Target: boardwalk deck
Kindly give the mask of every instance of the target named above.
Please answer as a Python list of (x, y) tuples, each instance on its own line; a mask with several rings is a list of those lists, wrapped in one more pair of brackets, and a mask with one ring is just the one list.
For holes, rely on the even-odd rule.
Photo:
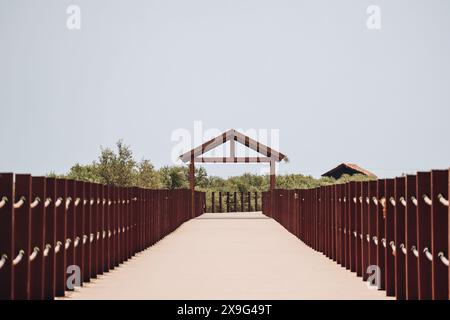
[(208, 213), (186, 223), (155, 245), (111, 272), (103, 275), (73, 292), (68, 293), (64, 299), (72, 300), (77, 299), (386, 299), (385, 292), (368, 289), (362, 280), (319, 253), (311, 249), (305, 245), (276, 222), (259, 213)]

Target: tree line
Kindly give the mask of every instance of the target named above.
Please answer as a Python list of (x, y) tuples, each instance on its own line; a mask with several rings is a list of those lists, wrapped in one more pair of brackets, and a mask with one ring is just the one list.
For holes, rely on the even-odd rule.
[[(189, 167), (174, 165), (155, 168), (149, 159), (135, 160), (130, 146), (119, 140), (116, 144), (116, 150), (101, 147), (98, 159), (89, 164), (75, 163), (66, 174), (49, 173), (48, 176), (65, 178), (97, 183), (129, 187), (134, 186), (153, 189), (168, 189), (189, 188)], [(195, 181), (196, 189), (203, 191), (244, 192), (260, 192), (269, 190), (269, 176), (247, 173), (237, 176), (226, 178), (214, 176), (209, 176), (203, 167), (197, 167), (195, 171)], [(344, 175), (338, 179), (327, 177), (315, 178), (309, 175), (297, 174), (277, 175), (276, 187), (286, 189), (304, 189), (352, 181), (364, 181), (372, 179), (364, 175)]]

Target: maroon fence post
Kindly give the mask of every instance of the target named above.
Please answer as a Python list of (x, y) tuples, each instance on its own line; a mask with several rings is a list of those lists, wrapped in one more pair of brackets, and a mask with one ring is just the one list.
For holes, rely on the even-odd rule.
[(396, 204), (394, 187), (395, 187), (395, 179), (385, 179), (385, 192), (384, 196), (385, 200), (382, 204), (384, 215), (384, 225), (385, 233), (384, 237), (379, 244), (383, 246), (385, 250), (385, 278), (386, 296), (395, 296), (395, 255), (396, 251), (395, 246), (395, 220)]
[(13, 210), (14, 200), (13, 188), (14, 176), (12, 173), (0, 173), (0, 254), (0, 260), (3, 265), (0, 269), (0, 300), (10, 300), (14, 298), (13, 287), (13, 264), (12, 262), (15, 257), (14, 248), (14, 231), (13, 220), (14, 208)]
[(449, 180), (449, 170), (433, 170), (431, 174), (431, 198), (432, 202), (431, 213), (431, 241), (432, 267), (432, 296), (433, 300), (445, 300), (449, 298), (449, 269), (444, 260), (448, 259), (449, 245), (449, 218), (448, 200)]
[(405, 247), (406, 241), (406, 208), (407, 202), (405, 197), (406, 179), (405, 177), (395, 178), (395, 197), (394, 195), (395, 203), (395, 237), (394, 241), (395, 245), (395, 295), (398, 300), (406, 300), (406, 272), (405, 255), (407, 252), (407, 247)]
[(109, 272), (110, 260), (110, 242), (109, 238), (110, 230), (110, 207), (111, 209), (110, 202), (110, 187), (106, 185), (104, 187), (103, 185), (103, 190), (105, 202), (104, 207), (104, 229), (103, 233), (104, 241), (104, 256), (103, 260), (104, 264), (103, 265), (104, 272)]
[[(75, 207), (74, 211), (75, 219), (75, 241), (74, 245), (75, 249), (75, 257), (74, 264), (80, 268), (81, 275), (81, 279), (84, 279), (84, 248), (83, 241), (85, 232), (84, 231), (84, 212), (85, 204), (84, 206), (85, 194), (85, 183), (81, 181), (75, 181)], [(80, 285), (83, 285), (82, 281)]]
[(234, 204), (233, 208), (233, 211), (236, 212), (237, 212), (238, 208), (237, 210), (237, 192), (234, 192), (233, 195), (233, 202), (234, 200), (233, 206)]
[(355, 207), (355, 222), (356, 224), (353, 231), (353, 236), (355, 240), (356, 246), (355, 251), (356, 249), (356, 265), (355, 265), (357, 276), (361, 277), (363, 273), (362, 266), (363, 257), (362, 246), (362, 240), (360, 235), (362, 235), (362, 223), (363, 225), (362, 216), (363, 199), (362, 192), (362, 182), (356, 182), (355, 189), (356, 204)]
[(413, 175), (406, 175), (406, 188), (405, 192), (406, 210), (405, 216), (406, 224), (406, 244), (405, 242), (406, 250), (406, 299), (411, 300), (415, 300), (419, 298), (418, 289), (418, 260), (414, 253), (417, 252), (417, 196), (416, 185), (417, 176)]
[(255, 211), (259, 211), (258, 204), (258, 192), (254, 192), (254, 197)]
[[(65, 282), (66, 283), (71, 274), (67, 272), (67, 267), (74, 265), (75, 261), (75, 252), (74, 248), (75, 244), (75, 208), (74, 204), (75, 198), (75, 180), (67, 180), (66, 184), (67, 188), (66, 200), (64, 204), (65, 204), (66, 208), (66, 236), (64, 244), (66, 249), (65, 252), (66, 257)], [(75, 288), (66, 286), (65, 291), (73, 291)]]
[(44, 299), (49, 300), (54, 299), (55, 295), (55, 252), (54, 250), (56, 242), (56, 213), (55, 200), (57, 199), (56, 188), (56, 178), (46, 178), (45, 214), (45, 247), (43, 255), (44, 255)]
[(15, 187), (14, 212), (13, 228), (14, 226), (14, 242), (13, 259), (14, 273), (13, 271), (14, 297), (15, 300), (24, 300), (29, 298), (29, 282), (30, 276), (29, 261), (29, 257), (31, 253), (30, 243), (31, 230), (30, 219), (31, 213), (30, 208), (30, 204), (33, 200), (31, 198), (31, 175), (16, 175)]
[(419, 298), (421, 300), (425, 300), (432, 299), (432, 264), (430, 260), (431, 250), (431, 202), (427, 201), (427, 199), (431, 200), (431, 172), (418, 172), (416, 184), (417, 192), (417, 222), (418, 246), (417, 248), (418, 252)]
[(329, 238), (330, 248), (330, 258), (334, 261), (336, 261), (336, 226), (335, 205), (335, 187), (336, 186), (333, 185), (329, 186), (329, 224), (330, 232), (329, 230), (330, 236), (329, 234), (330, 240)]
[(379, 289), (385, 290), (385, 255), (386, 249), (383, 245), (381, 240), (385, 238), (385, 223), (386, 209), (383, 205), (385, 202), (385, 186), (386, 180), (378, 180), (377, 187), (377, 235), (373, 240), (377, 247), (377, 264), (380, 270), (380, 274), (381, 278), (380, 285)]
[(31, 217), (30, 221), (31, 229), (31, 244), (32, 252), (30, 258), (30, 286), (29, 291), (30, 299), (37, 300), (42, 300), (44, 297), (44, 255), (43, 255), (45, 248), (45, 199), (46, 195), (45, 190), (46, 184), (45, 177), (32, 177), (32, 189), (30, 208), (31, 206)]
[(345, 203), (345, 184), (341, 184), (339, 185), (340, 193), (340, 209), (341, 233), (340, 238), (341, 244), (341, 266), (345, 268), (346, 266), (347, 260), (346, 255), (347, 257), (347, 251), (346, 230), (346, 224)]
[(211, 195), (211, 212), (214, 213), (215, 211), (215, 192), (212, 192)]
[(350, 269), (353, 273), (357, 271), (356, 264), (357, 255), (356, 254), (356, 239), (355, 235), (356, 231), (356, 222), (357, 208), (359, 201), (358, 196), (356, 193), (356, 182), (350, 182), (348, 185), (348, 193), (349, 191), (348, 197), (349, 217), (349, 221), (348, 225), (347, 234), (350, 244)]
[[(369, 206), (368, 216), (369, 215), (368, 223), (369, 221), (368, 234), (364, 235), (365, 240), (368, 244), (369, 250), (369, 266), (378, 266), (378, 248), (376, 244), (375, 240), (377, 236), (378, 224), (378, 200), (377, 196), (378, 181), (370, 181), (368, 186)], [(366, 269), (365, 274), (369, 276)]]
[(97, 259), (97, 273), (101, 275), (104, 271), (104, 257), (105, 235), (105, 213), (106, 201), (104, 189), (104, 185), (98, 184), (98, 196), (99, 204), (98, 202), (97, 227), (98, 232), (97, 235), (98, 242)]
[(368, 236), (370, 240), (369, 222), (370, 224), (369, 207), (371, 201), (369, 195), (369, 182), (361, 182), (361, 196), (362, 200), (361, 213), (362, 216), (361, 221), (361, 231), (359, 236), (361, 243), (361, 253), (362, 257), (361, 264), (361, 270), (362, 276), (364, 281), (366, 281), (368, 277), (367, 273), (367, 269), (370, 264), (369, 259), (370, 254), (369, 249), (369, 243), (367, 240)]
[(84, 187), (83, 210), (83, 235), (82, 239), (83, 247), (83, 282), (89, 282), (91, 277), (91, 241), (91, 215), (92, 207), (91, 203), (92, 199), (92, 183), (85, 183)]
[(67, 237), (66, 214), (67, 188), (67, 180), (63, 179), (56, 179), (57, 187), (56, 189), (57, 197), (55, 204), (56, 208), (56, 243), (54, 244), (56, 256), (55, 283), (55, 296), (60, 297), (64, 296), (65, 292), (66, 268), (66, 263), (65, 246)]
[(335, 204), (336, 226), (336, 261), (337, 263), (342, 265), (342, 249), (341, 242), (342, 232), (341, 211), (341, 205), (342, 201), (341, 194), (340, 189), (341, 191), (340, 185), (336, 185), (335, 188)]
[(91, 278), (97, 278), (98, 260), (98, 241), (97, 237), (98, 227), (98, 207), (99, 203), (98, 184), (94, 183), (91, 186), (91, 196), (90, 194), (91, 200), (90, 204), (91, 210), (90, 216), (91, 222), (91, 232), (90, 236), (91, 244)]

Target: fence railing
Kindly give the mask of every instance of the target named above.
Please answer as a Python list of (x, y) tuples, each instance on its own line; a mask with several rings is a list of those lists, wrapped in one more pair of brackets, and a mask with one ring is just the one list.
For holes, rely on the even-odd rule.
[(215, 212), (219, 213), (224, 212), (248, 212), (259, 211), (261, 208), (261, 193), (255, 192), (211, 192), (207, 194), (207, 200), (206, 212)]
[(380, 275), (379, 289), (384, 290), (388, 296), (394, 296), (398, 299), (449, 299), (449, 201), (449, 170), (433, 170), (403, 177), (364, 182), (352, 182), (304, 190), (277, 190), (263, 193), (263, 213), (275, 219), (306, 244), (367, 281), (370, 275), (367, 271), (370, 266), (378, 267)]
[(11, 299), (49, 299), (64, 296), (66, 291), (73, 290), (69, 277), (78, 270), (80, 277), (80, 285), (101, 274), (115, 268), (135, 254), (154, 244), (189, 219), (203, 213), (205, 206), (205, 194), (200, 192), (195, 193), (195, 212), (191, 215), (191, 190), (152, 190), (133, 187), (117, 187), (71, 180), (39, 177), (24, 174), (0, 173), (0, 300)]

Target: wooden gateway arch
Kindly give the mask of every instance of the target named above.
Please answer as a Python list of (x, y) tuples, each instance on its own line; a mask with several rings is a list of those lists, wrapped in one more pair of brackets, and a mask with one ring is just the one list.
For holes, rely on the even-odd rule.
[[(275, 168), (275, 163), (287, 158), (285, 155), (249, 137), (233, 129), (231, 129), (218, 136), (187, 152), (181, 155), (180, 158), (185, 163), (189, 162), (189, 178), (191, 194), (191, 212), (195, 212), (195, 162), (202, 163), (270, 163), (270, 190), (274, 190), (276, 185)], [(230, 141), (230, 155), (226, 157), (200, 157), (201, 155), (227, 142)], [(236, 157), (236, 142), (238, 142), (246, 147), (255, 151), (262, 155), (257, 157)]]

